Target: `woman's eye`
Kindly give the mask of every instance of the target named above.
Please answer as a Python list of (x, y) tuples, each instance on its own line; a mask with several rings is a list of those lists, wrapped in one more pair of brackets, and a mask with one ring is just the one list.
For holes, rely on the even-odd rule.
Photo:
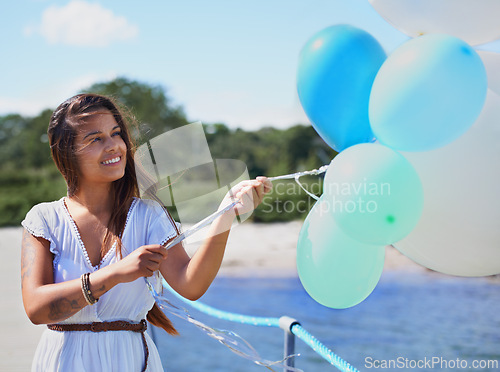
[(92, 143), (100, 141), (100, 137), (96, 137), (92, 139), (91, 142)]
[(117, 136), (115, 135), (121, 136), (121, 131), (116, 131), (118, 132), (115, 132), (111, 135), (113, 136)]

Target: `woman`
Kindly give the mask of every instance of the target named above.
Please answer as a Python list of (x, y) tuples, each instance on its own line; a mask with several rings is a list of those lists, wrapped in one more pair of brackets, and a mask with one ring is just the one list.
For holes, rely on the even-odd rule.
[[(67, 184), (67, 196), (53, 202), (40, 204), (32, 208), (22, 223), (25, 229), (22, 244), (22, 291), (24, 307), (28, 316), (34, 324), (48, 324), (37, 349), (32, 366), (32, 371), (161, 371), (162, 367), (156, 347), (145, 332), (145, 319), (173, 334), (177, 334), (171, 323), (154, 303), (143, 278), (152, 276), (158, 269), (173, 289), (186, 298), (194, 300), (204, 294), (219, 271), (229, 232), (235, 213), (230, 211), (213, 222), (209, 236), (191, 259), (180, 243), (168, 250), (163, 247), (178, 234), (176, 224), (157, 202), (140, 199), (130, 135), (123, 115), (109, 98), (91, 94), (82, 94), (71, 98), (61, 104), (52, 115), (48, 130), (52, 156)], [(240, 202), (234, 209), (236, 213), (245, 213), (254, 208), (271, 188), (270, 182), (263, 176), (258, 179), (241, 183), (232, 192)], [(156, 275), (151, 280), (159, 285), (159, 279)]]

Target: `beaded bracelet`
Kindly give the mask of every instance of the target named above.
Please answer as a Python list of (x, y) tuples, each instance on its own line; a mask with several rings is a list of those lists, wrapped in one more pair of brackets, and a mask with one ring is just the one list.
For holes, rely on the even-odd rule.
[(90, 288), (90, 284), (89, 277), (90, 273), (83, 273), (81, 277), (82, 287), (82, 291), (85, 299), (88, 304), (91, 305), (95, 304), (98, 300), (98, 297), (97, 299), (93, 296), (91, 291)]

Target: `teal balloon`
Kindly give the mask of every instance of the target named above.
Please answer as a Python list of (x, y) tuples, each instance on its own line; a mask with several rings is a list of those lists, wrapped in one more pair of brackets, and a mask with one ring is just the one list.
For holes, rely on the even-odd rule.
[(325, 175), (323, 190), (325, 202), (331, 209), (336, 222), (345, 233), (355, 239), (368, 244), (383, 245), (391, 244), (404, 238), (413, 230), (420, 218), (423, 208), (423, 188), (417, 173), (408, 160), (401, 154), (383, 145), (373, 143), (355, 145), (338, 154), (331, 162)]
[(397, 150), (406, 151), (428, 151), (445, 145), (453, 141), (466, 132), (479, 116), (485, 101), (487, 89), (487, 75), (481, 59), (472, 47), (456, 37), (440, 34), (429, 34), (408, 41), (393, 52), (381, 67), (373, 84), (369, 105), (369, 117), (374, 134), (379, 142)]
[(385, 247), (364, 244), (344, 234), (337, 226), (334, 219), (323, 198), (321, 198), (313, 207), (307, 217), (299, 234), (297, 250), (297, 267), (300, 280), (304, 288), (312, 298), (322, 305), (332, 308), (339, 309), (349, 308), (361, 302), (372, 293), (378, 282), (383, 270), (385, 254)]
[(339, 152), (355, 144), (373, 141), (374, 137), (369, 122), (368, 112), (370, 91), (377, 72), (386, 58), (386, 54), (376, 39), (363, 30), (347, 25), (336, 25), (327, 28), (317, 33), (306, 43), (301, 52), (299, 59), (297, 77), (297, 87), (299, 99), (306, 114), (317, 132), (329, 146)]

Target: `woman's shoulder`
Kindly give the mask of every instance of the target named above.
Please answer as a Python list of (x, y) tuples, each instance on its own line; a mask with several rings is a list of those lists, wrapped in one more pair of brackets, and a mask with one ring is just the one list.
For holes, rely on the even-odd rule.
[(25, 218), (20, 224), (29, 231), (33, 235), (49, 239), (50, 232), (61, 223), (61, 219), (63, 215), (63, 200), (62, 198), (58, 200), (50, 202), (44, 202), (37, 204), (30, 209)]
[(48, 202), (44, 202), (34, 205), (27, 214), (27, 217), (32, 216), (32, 217), (39, 216), (39, 217), (44, 216), (48, 216), (54, 214), (59, 214), (62, 208), (63, 202), (63, 198), (55, 201)]

